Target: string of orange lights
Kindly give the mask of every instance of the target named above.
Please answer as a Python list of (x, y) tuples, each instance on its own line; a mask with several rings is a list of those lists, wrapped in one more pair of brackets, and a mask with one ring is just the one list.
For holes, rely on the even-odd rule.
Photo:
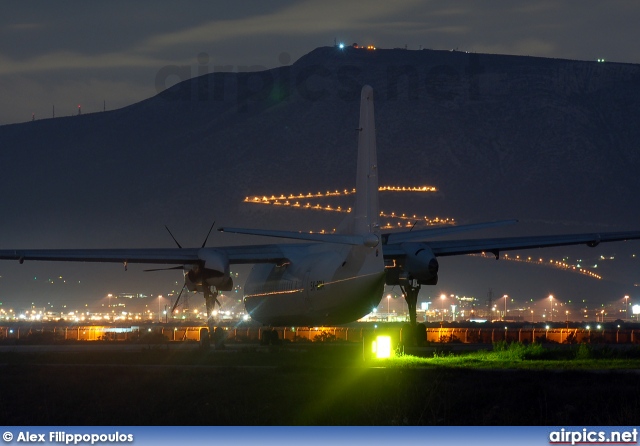
[[(244, 202), (253, 203), (264, 203), (269, 204), (278, 201), (287, 200), (321, 198), (352, 195), (357, 191), (354, 187), (353, 189), (349, 189), (321, 192), (302, 194), (285, 194), (266, 196), (249, 196), (245, 197)], [(430, 193), (437, 192), (437, 188), (432, 186), (414, 186), (410, 187), (404, 186), (380, 186), (378, 191), (385, 192), (407, 192)]]
[[(246, 203), (288, 207), (310, 210), (345, 213), (350, 213), (353, 208), (349, 207), (333, 206), (329, 204), (323, 205), (317, 203), (313, 204), (308, 201), (306, 203), (298, 200), (314, 200), (312, 199), (346, 196), (354, 194), (357, 189), (348, 189), (302, 194), (285, 194), (266, 196), (248, 196), (242, 201)], [(405, 221), (395, 224), (388, 222), (383, 224), (382, 229), (390, 229), (407, 227), (411, 227), (418, 223), (428, 226), (438, 225), (455, 224), (454, 218), (445, 218), (400, 214), (394, 212), (388, 213), (381, 211), (380, 216), (384, 218)], [(436, 187), (432, 186), (380, 186), (378, 191), (385, 192), (433, 193), (438, 191)]]
[[(353, 208), (337, 206), (314, 204), (308, 201), (303, 204), (298, 200), (309, 200), (352, 195), (356, 192), (356, 188), (350, 189), (302, 194), (286, 194), (266, 196), (248, 196), (242, 201), (251, 204), (260, 204), (296, 208), (309, 210), (344, 213), (350, 213)], [(386, 230), (395, 229), (410, 228), (418, 224), (426, 226), (443, 225), (455, 225), (455, 219), (451, 218), (432, 217), (403, 214), (398, 214), (394, 212), (388, 213), (381, 210), (380, 215), (383, 219), (395, 220), (395, 224), (389, 221), (382, 224), (380, 228)], [(519, 255), (509, 255), (505, 253), (502, 257), (505, 260), (532, 264), (556, 268), (575, 273), (582, 274), (601, 281), (601, 276), (588, 269), (559, 260), (552, 260), (546, 261), (541, 258), (523, 257)], [(432, 186), (379, 186), (379, 192), (388, 192), (432, 193), (437, 192), (437, 188)], [(494, 259), (494, 255), (482, 253), (471, 255)], [(327, 231), (323, 229), (318, 233), (328, 233), (336, 231)]]
[[(505, 253), (501, 258), (502, 260), (518, 262), (521, 262), (560, 269), (567, 271), (585, 275), (601, 281), (602, 277), (594, 272), (580, 266), (567, 263), (562, 260), (558, 260), (550, 259), (547, 261), (541, 258), (526, 257), (522, 257), (519, 255), (509, 255)], [(495, 259), (494, 254), (481, 253), (483, 254), (472, 254), (470, 255), (486, 258)]]

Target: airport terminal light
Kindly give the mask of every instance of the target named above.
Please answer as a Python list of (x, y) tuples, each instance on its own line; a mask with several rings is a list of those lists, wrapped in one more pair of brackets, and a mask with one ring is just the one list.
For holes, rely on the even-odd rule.
[(628, 311), (628, 305), (629, 295), (625, 295), (624, 298), (625, 302), (625, 306), (624, 313), (625, 320), (627, 319)]
[(427, 323), (429, 320), (428, 312), (429, 308), (429, 305), (433, 302), (421, 302), (421, 310), (424, 311), (424, 319)]
[(553, 319), (553, 295), (549, 295), (550, 305), (550, 320), (552, 323)]
[(441, 294), (442, 309), (442, 320), (444, 323), (444, 302), (446, 298), (446, 296), (445, 294)]
[(506, 320), (507, 312), (507, 302), (508, 296), (506, 293), (503, 297), (505, 301), (504, 302), (504, 313), (503, 320)]

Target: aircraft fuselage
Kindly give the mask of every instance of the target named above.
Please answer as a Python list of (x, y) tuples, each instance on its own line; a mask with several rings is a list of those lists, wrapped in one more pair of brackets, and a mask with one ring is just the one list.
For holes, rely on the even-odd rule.
[(356, 320), (372, 311), (379, 303), (382, 297), (384, 284), (384, 270), (379, 267), (380, 263), (371, 260), (370, 247), (326, 244), (316, 244), (298, 248), (291, 244), (286, 253), (289, 261), (280, 265), (266, 264), (256, 264), (252, 269), (245, 284), (244, 300), (246, 309), (253, 319), (272, 326), (303, 325), (311, 326), (340, 324)]

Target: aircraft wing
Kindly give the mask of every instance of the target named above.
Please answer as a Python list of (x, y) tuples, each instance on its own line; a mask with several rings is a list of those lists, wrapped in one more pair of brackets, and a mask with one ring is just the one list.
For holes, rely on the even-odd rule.
[[(139, 263), (160, 264), (191, 265), (205, 261), (212, 254), (222, 254), (227, 258), (230, 264), (269, 263), (277, 263), (287, 258), (280, 245), (258, 245), (234, 246), (211, 248), (198, 248), (138, 249), (44, 249), (0, 250), (0, 260), (17, 260), (21, 263), (25, 261), (58, 261), (81, 262)], [(301, 244), (296, 247), (306, 246)]]
[(514, 224), (519, 220), (511, 219), (513, 220), (503, 220), (490, 222), (461, 225), (438, 226), (414, 231), (395, 232), (389, 233), (383, 233), (381, 236), (384, 244), (393, 244), (397, 243), (422, 241), (441, 236), (459, 232), (470, 231)]
[[(629, 232), (613, 232), (557, 235), (497, 238), (440, 241), (431, 241), (422, 243), (428, 246), (436, 257), (469, 254), (485, 252), (490, 252), (497, 255), (501, 251), (539, 248), (585, 244), (591, 247), (596, 247), (599, 243), (640, 239), (640, 231), (631, 231)], [(405, 253), (400, 244), (384, 245), (384, 257), (389, 258), (403, 256)]]
[[(0, 260), (37, 261), (53, 261), (162, 264), (187, 265), (201, 263), (211, 253), (223, 254), (231, 264), (278, 263), (288, 258), (286, 251), (305, 248), (310, 244), (267, 244), (259, 245), (225, 246), (213, 248), (121, 249), (26, 249), (0, 250)], [(428, 246), (436, 257), (488, 252), (494, 253), (504, 251), (585, 244), (593, 247), (602, 242), (610, 242), (640, 239), (640, 230), (629, 232), (616, 232), (517, 237), (454, 240), (434, 241), (426, 241), (420, 243)], [(400, 242), (382, 245), (385, 258), (403, 257), (406, 253)]]

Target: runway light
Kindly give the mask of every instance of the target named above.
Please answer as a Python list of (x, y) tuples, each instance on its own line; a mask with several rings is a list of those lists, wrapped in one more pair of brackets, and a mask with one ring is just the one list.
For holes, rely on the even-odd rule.
[(376, 354), (376, 358), (380, 359), (389, 358), (391, 355), (391, 340), (390, 336), (381, 336), (376, 336), (376, 340), (372, 344), (372, 351)]

